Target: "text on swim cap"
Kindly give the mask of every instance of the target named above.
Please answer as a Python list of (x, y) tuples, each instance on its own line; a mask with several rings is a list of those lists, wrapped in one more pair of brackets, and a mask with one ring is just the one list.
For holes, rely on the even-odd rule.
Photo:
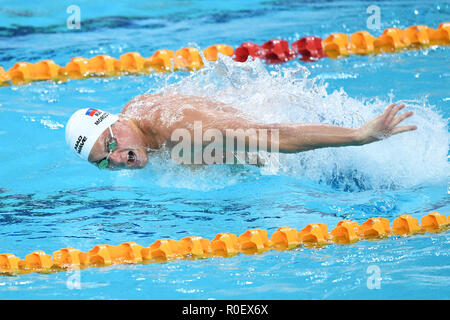
[(99, 125), (104, 119), (108, 117), (109, 113), (104, 113), (95, 121), (95, 125)]
[(83, 147), (87, 139), (87, 137), (85, 136), (79, 136), (75, 144), (74, 149), (80, 154)]
[(91, 108), (86, 111), (85, 115), (92, 117), (95, 116), (99, 118), (94, 122), (94, 124), (98, 126), (104, 119), (108, 117), (109, 113), (100, 111), (97, 109), (96, 109)]

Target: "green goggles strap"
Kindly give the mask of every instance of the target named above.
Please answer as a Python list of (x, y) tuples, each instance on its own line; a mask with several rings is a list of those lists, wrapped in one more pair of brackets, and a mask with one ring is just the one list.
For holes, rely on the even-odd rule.
[(117, 143), (114, 139), (112, 142), (108, 143), (108, 151), (111, 152), (115, 150), (116, 150), (117, 146)]
[(107, 147), (109, 152), (109, 153), (108, 157), (102, 160), (98, 163), (98, 168), (101, 169), (105, 169), (108, 167), (109, 163), (109, 157), (114, 150), (116, 150), (117, 146), (117, 142), (113, 136), (113, 141), (109, 142)]
[(109, 161), (108, 159), (105, 159), (101, 160), (98, 164), (98, 168), (101, 169), (106, 169), (108, 167)]

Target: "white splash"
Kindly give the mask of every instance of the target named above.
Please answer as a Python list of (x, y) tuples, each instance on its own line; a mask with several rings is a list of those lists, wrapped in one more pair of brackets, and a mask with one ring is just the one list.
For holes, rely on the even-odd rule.
[(46, 117), (42, 119), (41, 119), (40, 123), (46, 127), (47, 127), (50, 129), (55, 130), (59, 129), (64, 128), (64, 125), (50, 119), (48, 118), (50, 117)]
[[(217, 62), (208, 62), (204, 68), (181, 79), (174, 84), (165, 86), (155, 93), (169, 95), (178, 93), (201, 96), (230, 105), (264, 123), (277, 122), (322, 123), (357, 128), (365, 122), (381, 113), (391, 101), (373, 100), (362, 101), (350, 97), (342, 90), (328, 93), (326, 84), (320, 79), (310, 79), (308, 70), (299, 64), (286, 68), (279, 68), (274, 71), (268, 71), (261, 61), (257, 60), (244, 63), (237, 63), (222, 55)], [(409, 100), (411, 101), (395, 101), (406, 104), (405, 110), (411, 110), (415, 112), (414, 116), (404, 121), (404, 124), (414, 124), (418, 126), (418, 130), (397, 135), (382, 141), (359, 147), (325, 148), (296, 154), (280, 156), (280, 170), (263, 169), (259, 174), (284, 174), (301, 178), (308, 178), (319, 183), (324, 183), (350, 190), (409, 187), (425, 183), (448, 180), (450, 170), (447, 158), (449, 137), (447, 122), (433, 106), (427, 105), (426, 101)], [(167, 186), (200, 189), (215, 189), (238, 182), (234, 172), (223, 166), (205, 166), (195, 170), (174, 165), (167, 167), (167, 158), (163, 167), (160, 163), (150, 163), (160, 169), (152, 171), (158, 175), (160, 183)], [(250, 169), (249, 176), (254, 176), (254, 169)]]
[(163, 125), (167, 127), (169, 127), (178, 122), (182, 121), (184, 117), (184, 113), (183, 111), (187, 109), (194, 109), (194, 107), (188, 104), (187, 104), (185, 105), (184, 105), (179, 108), (174, 116), (171, 116), (171, 112), (164, 109), (161, 110), (160, 120)]

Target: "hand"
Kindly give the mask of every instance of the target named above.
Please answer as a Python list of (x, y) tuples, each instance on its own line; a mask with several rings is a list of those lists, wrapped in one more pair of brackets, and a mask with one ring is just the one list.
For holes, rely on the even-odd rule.
[(356, 137), (358, 144), (366, 144), (384, 139), (392, 135), (417, 129), (417, 126), (413, 125), (407, 126), (397, 126), (400, 122), (409, 117), (413, 115), (412, 111), (407, 112), (396, 117), (396, 114), (406, 106), (403, 104), (397, 105), (394, 103), (390, 104), (383, 113), (375, 118), (365, 123), (361, 128), (357, 130), (357, 134)]

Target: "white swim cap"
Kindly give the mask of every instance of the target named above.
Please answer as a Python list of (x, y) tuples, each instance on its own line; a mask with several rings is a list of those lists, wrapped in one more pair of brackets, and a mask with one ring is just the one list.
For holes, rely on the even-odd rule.
[(85, 108), (77, 111), (72, 115), (67, 124), (65, 134), (67, 143), (70, 147), (73, 150), (82, 158), (87, 160), (92, 149), (96, 141), (99, 137), (108, 127), (116, 122), (119, 118), (118, 116), (98, 109), (90, 108)]

